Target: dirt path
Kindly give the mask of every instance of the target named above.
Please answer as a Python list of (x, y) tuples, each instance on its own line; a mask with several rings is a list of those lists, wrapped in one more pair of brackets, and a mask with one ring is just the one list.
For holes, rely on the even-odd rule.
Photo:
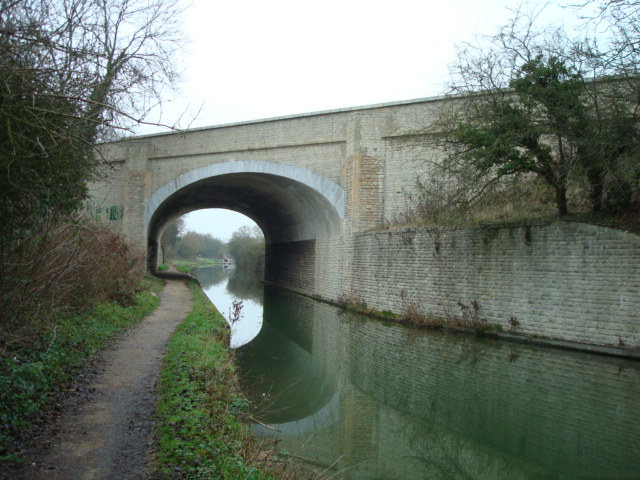
[(25, 470), (17, 475), (17, 479), (113, 480), (142, 479), (152, 439), (151, 435), (153, 426), (152, 414), (155, 398), (155, 386), (168, 339), (176, 327), (191, 310), (191, 294), (185, 279), (167, 279), (159, 307), (139, 325), (127, 331), (119, 341), (100, 355), (96, 364), (97, 373), (89, 385), (84, 386), (82, 392), (90, 392), (82, 400), (72, 399), (64, 405), (62, 416), (44, 441), (45, 445), (40, 452), (34, 454)]

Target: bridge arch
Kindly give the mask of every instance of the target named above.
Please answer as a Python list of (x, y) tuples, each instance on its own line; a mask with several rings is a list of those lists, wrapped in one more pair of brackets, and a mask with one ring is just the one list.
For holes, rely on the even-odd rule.
[(167, 223), (172, 219), (191, 211), (206, 208), (226, 208), (243, 214), (255, 221), (265, 234), (268, 262), (271, 252), (282, 251), (284, 245), (299, 245), (335, 235), (340, 233), (345, 214), (345, 193), (342, 187), (324, 176), (303, 167), (269, 161), (252, 160), (232, 161), (205, 166), (185, 173), (163, 185), (150, 196), (145, 212), (145, 232), (149, 247), (149, 265), (154, 270), (160, 260), (158, 249), (160, 237)]

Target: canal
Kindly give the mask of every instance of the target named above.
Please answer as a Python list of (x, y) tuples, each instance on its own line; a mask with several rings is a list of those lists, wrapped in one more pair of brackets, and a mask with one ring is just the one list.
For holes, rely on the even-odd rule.
[(255, 277), (215, 267), (194, 271), (214, 305), (227, 317), (232, 301), (243, 301), (243, 318), (233, 326), (232, 344), (236, 346), (243, 382), (260, 411), (259, 420), (270, 427), (254, 426), (256, 435), (279, 439), (278, 449), (331, 479), (640, 479), (640, 363), (622, 359), (402, 327), (347, 313), (329, 305), (284, 291), (262, 286)]

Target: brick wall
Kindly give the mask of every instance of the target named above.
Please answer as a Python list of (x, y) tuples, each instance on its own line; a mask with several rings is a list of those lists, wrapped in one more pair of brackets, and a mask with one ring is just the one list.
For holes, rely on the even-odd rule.
[(267, 245), (266, 249), (265, 268), (266, 266), (265, 279), (270, 282), (293, 289), (311, 292), (315, 290), (315, 240), (304, 241), (281, 243)]
[(364, 299), (368, 305), (381, 310), (402, 311), (404, 303), (400, 294), (405, 293), (406, 301), (419, 304), (422, 312), (443, 316), (460, 314), (459, 302), (469, 306), (474, 300), (480, 304), (480, 316), (509, 330), (511, 317), (518, 320), (517, 332), (549, 338), (603, 345), (617, 346), (622, 343), (629, 346), (640, 346), (640, 237), (604, 228), (581, 224), (557, 222), (549, 225), (487, 226), (454, 230), (433, 229), (427, 230), (383, 231), (354, 235), (353, 267), (350, 273), (350, 288), (342, 293)]

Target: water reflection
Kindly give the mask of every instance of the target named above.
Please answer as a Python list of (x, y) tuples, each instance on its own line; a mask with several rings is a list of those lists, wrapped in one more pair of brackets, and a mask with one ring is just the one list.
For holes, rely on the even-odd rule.
[[(298, 309), (306, 305), (297, 301), (297, 294), (266, 294), (265, 298), (263, 327), (257, 336), (251, 343), (251, 348), (239, 349), (240, 363), (245, 382), (249, 387), (254, 398), (260, 399), (261, 409), (270, 423), (280, 423), (294, 422), (312, 415), (323, 408), (336, 393), (336, 380), (333, 370), (313, 356), (312, 343), (313, 332), (305, 329), (311, 324), (298, 319), (306, 319), (311, 312), (302, 312)], [(265, 293), (273, 290), (267, 287)]]
[(259, 278), (254, 275), (248, 274), (232, 269), (225, 269), (219, 266), (194, 269), (192, 273), (199, 281), (205, 293), (228, 321), (233, 301), (241, 300), (243, 304), (241, 318), (231, 326), (231, 337), (230, 341), (231, 347), (236, 348), (241, 346), (252, 340), (258, 333), (262, 327), (263, 303), (263, 293)]
[(192, 275), (196, 277), (205, 292), (212, 287), (216, 286), (229, 279), (229, 275), (228, 271), (218, 266), (209, 267), (197, 268), (192, 271)]
[[(580, 478), (625, 479), (640, 478), (640, 364), (615, 359), (437, 333), (416, 331), (342, 313), (333, 307), (303, 297), (269, 289), (265, 292), (263, 328), (254, 340), (239, 350), (239, 362), (252, 396), (263, 404), (263, 421), (278, 428), (282, 448), (304, 458), (314, 467), (344, 479), (576, 479)], [(256, 428), (261, 435), (274, 436), (275, 430)]]

